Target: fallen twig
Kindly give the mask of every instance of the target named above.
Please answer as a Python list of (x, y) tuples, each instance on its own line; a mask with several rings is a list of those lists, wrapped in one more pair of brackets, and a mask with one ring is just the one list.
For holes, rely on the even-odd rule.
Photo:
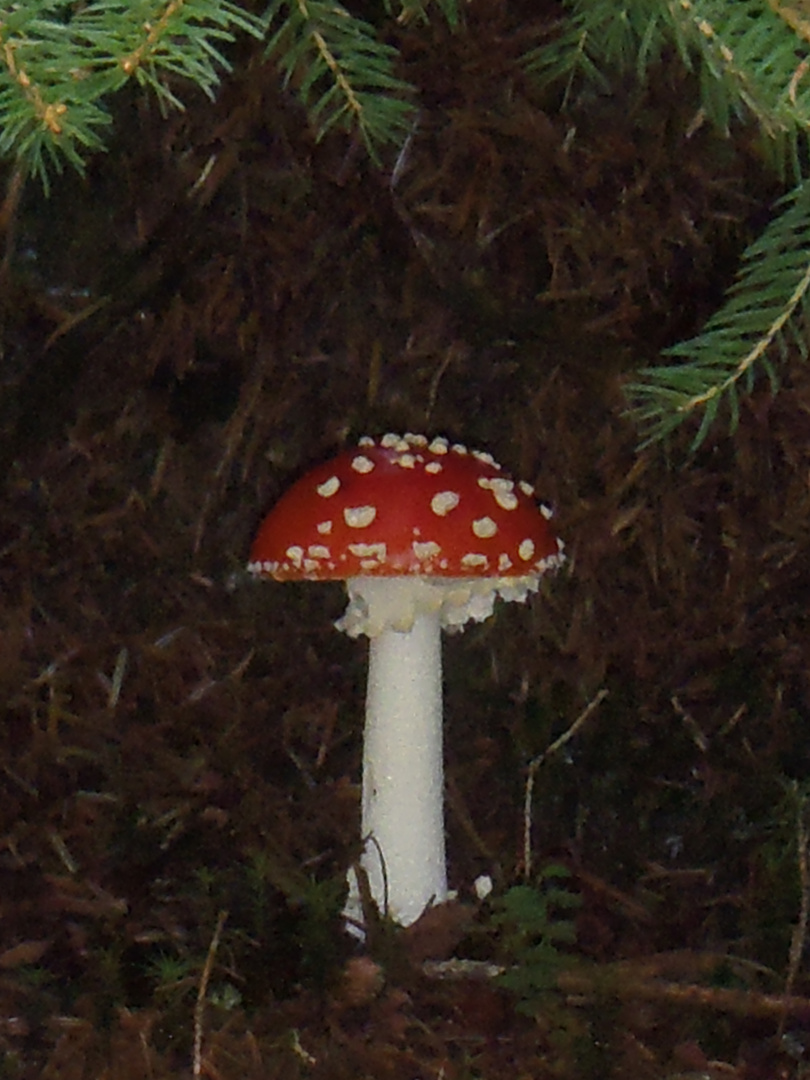
[(544, 752), (536, 757), (529, 763), (524, 794), (524, 807), (523, 822), (524, 826), (523, 848), (524, 880), (530, 880), (533, 868), (532, 841), (532, 806), (535, 781), (538, 770), (547, 760), (562, 749), (581, 729), (608, 694), (608, 690), (603, 687), (587, 705), (583, 711), (563, 734), (556, 739)]

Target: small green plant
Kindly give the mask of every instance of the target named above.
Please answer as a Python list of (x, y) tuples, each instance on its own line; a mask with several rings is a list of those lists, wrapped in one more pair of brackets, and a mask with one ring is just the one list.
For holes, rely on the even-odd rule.
[(165, 952), (160, 952), (150, 963), (150, 974), (156, 985), (156, 990), (158, 994), (180, 1000), (184, 997), (194, 988), (198, 967), (191, 958), (175, 955)]
[(534, 1015), (541, 1000), (555, 988), (558, 973), (567, 963), (566, 953), (558, 946), (573, 944), (577, 938), (574, 921), (566, 916), (580, 906), (581, 898), (563, 885), (570, 875), (566, 868), (558, 864), (550, 864), (539, 872), (536, 883), (515, 885), (491, 902), (492, 911), (491, 924), (498, 930), (500, 959), (508, 968), (497, 979), (498, 984), (516, 995), (518, 1012)]

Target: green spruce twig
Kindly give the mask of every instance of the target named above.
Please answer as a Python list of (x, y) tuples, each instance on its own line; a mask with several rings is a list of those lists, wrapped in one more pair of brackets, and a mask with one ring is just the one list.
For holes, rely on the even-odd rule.
[(700, 417), (700, 424), (692, 442), (692, 451), (701, 445), (722, 404), (727, 406), (731, 431), (736, 428), (739, 418), (740, 391), (750, 392), (760, 371), (766, 374), (774, 391), (778, 388), (778, 376), (772, 360), (776, 354), (784, 357), (792, 344), (806, 360), (808, 349), (804, 328), (810, 307), (810, 181), (806, 181), (779, 203), (788, 208), (773, 220), (758, 239), (744, 252), (741, 270), (722, 307), (711, 318), (700, 335), (667, 349), (664, 355), (680, 359), (679, 363), (644, 368), (626, 391), (631, 403), (630, 415), (640, 424), (646, 444), (668, 435), (689, 417)]
[(524, 57), (526, 68), (544, 83), (564, 84), (563, 109), (581, 82), (609, 86), (611, 76), (632, 73), (643, 83), (668, 48), (675, 47), (684, 65), (699, 75), (700, 110), (692, 125), (708, 121), (729, 138), (735, 120), (757, 125), (762, 145), (781, 178), (791, 176), (797, 188), (777, 206), (783, 211), (744, 253), (741, 270), (724, 303), (699, 335), (664, 352), (673, 362), (644, 368), (629, 387), (630, 416), (641, 425), (644, 444), (655, 442), (675, 431), (686, 419), (698, 419), (692, 450), (700, 446), (724, 405), (732, 431), (738, 422), (740, 395), (749, 392), (762, 371), (775, 389), (779, 381), (774, 364), (793, 344), (806, 357), (806, 323), (810, 282), (810, 198), (807, 191), (807, 134), (810, 129), (810, 53), (806, 23), (774, 0), (634, 0), (616, 5), (605, 0), (570, 0), (571, 23), (558, 40)]
[(275, 57), (285, 76), (285, 83), (294, 87), (305, 106), (318, 138), (334, 127), (358, 132), (372, 158), (377, 160), (379, 148), (388, 143), (401, 144), (413, 123), (412, 87), (395, 73), (397, 50), (379, 40), (372, 24), (353, 16), (335, 0), (273, 0), (269, 11), (279, 24), (268, 46), (268, 53)]
[[(400, 10), (396, 17), (397, 22), (401, 25), (409, 25), (416, 22), (427, 25), (430, 21), (430, 15), (433, 8), (437, 8), (451, 29), (457, 29), (461, 23), (461, 13), (459, 9), (459, 0), (400, 0), (399, 6)], [(386, 11), (390, 15), (394, 14), (392, 0), (385, 0)]]
[(666, 0), (680, 53), (688, 67), (697, 66), (700, 75), (702, 107), (708, 119), (725, 134), (729, 135), (732, 118), (754, 119), (764, 142), (781, 174), (791, 172), (796, 182), (802, 178), (799, 141), (810, 125), (810, 81), (805, 61), (808, 57), (807, 44), (786, 21), (775, 13), (765, 0)]
[(59, 171), (66, 160), (81, 171), (88, 153), (104, 148), (101, 129), (111, 124), (106, 99), (132, 78), (151, 89), (163, 104), (183, 108), (174, 86), (177, 78), (195, 84), (211, 97), (222, 72), (231, 66), (221, 50), (239, 31), (261, 37), (265, 23), (228, 0), (92, 0), (82, 6), (58, 0), (28, 0), (24, 3), (0, 7), (0, 156), (13, 157), (47, 186), (50, 171)]

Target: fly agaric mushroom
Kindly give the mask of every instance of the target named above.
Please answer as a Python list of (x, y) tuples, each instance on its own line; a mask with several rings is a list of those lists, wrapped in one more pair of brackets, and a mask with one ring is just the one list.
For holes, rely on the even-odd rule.
[[(562, 546), (549, 525), (550, 510), (535, 505), (531, 485), (512, 481), (490, 455), (438, 438), (388, 434), (377, 440), (363, 437), (354, 448), (311, 470), (285, 493), (263, 521), (251, 549), (249, 571), (278, 580), (346, 580), (350, 604), (336, 626), (353, 637), (366, 634), (370, 641), (361, 809), (363, 848), (361, 863), (377, 906), (405, 926), (415, 921), (429, 904), (447, 900), (443, 806), (441, 628), (461, 629), (468, 620), (482, 621), (492, 613), (495, 599), (522, 601), (538, 588), (541, 574), (563, 562)], [(347, 916), (363, 922), (357, 880), (351, 874)]]

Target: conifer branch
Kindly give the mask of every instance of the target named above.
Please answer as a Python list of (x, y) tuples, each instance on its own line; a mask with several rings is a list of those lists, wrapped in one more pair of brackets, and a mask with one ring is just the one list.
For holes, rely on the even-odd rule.
[(652, 367), (640, 373), (640, 380), (629, 387), (632, 414), (641, 422), (647, 443), (661, 438), (691, 415), (701, 417), (691, 450), (700, 446), (724, 403), (727, 407), (730, 431), (739, 423), (739, 393), (751, 391), (759, 368), (764, 370), (775, 392), (779, 380), (773, 364), (775, 353), (786, 356), (788, 336), (804, 358), (807, 354), (805, 328), (810, 282), (810, 203), (799, 144), (810, 127), (810, 85), (807, 48), (794, 26), (758, 0), (737, 0), (733, 3), (719, 3), (715, 0), (667, 0), (681, 53), (688, 63), (692, 49), (699, 56), (702, 106), (707, 118), (729, 136), (732, 116), (753, 117), (783, 176), (789, 167), (800, 186), (779, 205), (788, 207), (744, 253), (738, 279), (720, 310), (711, 318), (701, 334), (666, 351), (665, 356), (681, 358), (682, 364)]
[(611, 75), (634, 71), (643, 81), (648, 70), (660, 57), (663, 50), (673, 38), (665, 0), (633, 0), (619, 5), (608, 0), (569, 0), (567, 5), (573, 13), (557, 39), (529, 52), (523, 57), (523, 67), (543, 86), (559, 82), (566, 82), (567, 88), (562, 107), (566, 106), (575, 80), (592, 83), (608, 90)]
[[(417, 21), (426, 25), (430, 20), (430, 14), (428, 9), (434, 6), (438, 8), (448, 25), (453, 29), (457, 28), (461, 21), (458, 0), (400, 0), (400, 11), (395, 20), (401, 25), (409, 25)], [(391, 5), (390, 0), (386, 0), (386, 9), (391, 13)]]
[(663, 355), (680, 361), (643, 369), (628, 389), (631, 416), (641, 424), (646, 444), (663, 438), (691, 416), (700, 418), (692, 449), (698, 448), (724, 404), (732, 430), (738, 421), (740, 394), (750, 391), (762, 370), (776, 389), (775, 358), (786, 355), (789, 342), (806, 356), (805, 330), (810, 284), (810, 202), (806, 189), (807, 136), (810, 129), (810, 21), (779, 0), (631, 0), (619, 5), (603, 0), (570, 0), (571, 23), (558, 40), (524, 57), (525, 67), (543, 83), (564, 82), (564, 109), (578, 80), (609, 86), (610, 75), (632, 72), (643, 82), (668, 47), (675, 45), (684, 65), (697, 73), (700, 81), (700, 116), (730, 137), (733, 120), (754, 121), (780, 177), (791, 175), (798, 188), (779, 205), (786, 209), (744, 253), (740, 274), (720, 310), (712, 317), (701, 334), (666, 351)]
[(740, 390), (751, 392), (759, 368), (765, 372), (775, 392), (779, 380), (771, 358), (776, 351), (784, 357), (792, 344), (806, 360), (808, 349), (803, 328), (810, 308), (810, 181), (806, 182), (779, 203), (789, 208), (775, 218), (743, 255), (741, 270), (722, 307), (711, 318), (699, 336), (671, 347), (663, 355), (680, 358), (681, 363), (646, 368), (626, 391), (631, 404), (630, 414), (642, 428), (645, 444), (664, 437), (692, 415), (702, 419), (692, 443), (692, 451), (702, 443), (723, 402), (727, 404), (731, 431), (738, 424)]
[(775, 149), (787, 149), (796, 181), (801, 178), (796, 145), (799, 135), (807, 130), (810, 123), (810, 80), (801, 54), (807, 55), (807, 49), (791, 25), (760, 0), (737, 0), (720, 3), (715, 0), (667, 0), (681, 55), (690, 67), (693, 55), (697, 56), (700, 67), (702, 102), (708, 119), (726, 135), (730, 134), (730, 120), (735, 116), (754, 119), (766, 141)]
[(754, 117), (766, 139), (774, 140), (789, 133), (794, 138), (810, 124), (810, 71), (797, 54), (806, 53), (807, 34), (799, 34), (795, 23), (767, 5), (765, 0), (631, 0), (619, 5), (602, 0), (569, 0), (572, 16), (568, 25), (557, 40), (525, 55), (522, 63), (542, 84), (579, 77), (609, 86), (611, 74), (624, 75), (633, 71), (643, 82), (666, 49), (675, 43), (685, 67), (699, 71), (703, 107), (707, 119), (727, 135), (732, 117)]
[(379, 148), (388, 143), (401, 144), (411, 126), (413, 118), (412, 87), (395, 74), (396, 49), (379, 41), (373, 25), (353, 16), (334, 0), (273, 0), (269, 11), (272, 17), (281, 17), (281, 22), (268, 46), (268, 53), (276, 56), (285, 76), (285, 83), (294, 86), (307, 111), (319, 139), (334, 126), (359, 133), (371, 157), (377, 161)]
[(111, 122), (105, 99), (132, 78), (153, 89), (163, 104), (181, 108), (183, 104), (167, 80), (174, 75), (194, 83), (211, 97), (221, 72), (230, 66), (220, 48), (240, 31), (262, 37), (265, 23), (228, 0), (93, 0), (82, 7), (60, 0), (28, 0), (24, 3), (0, 9), (0, 156), (13, 156), (47, 186), (49, 169), (60, 170), (65, 159), (81, 170), (87, 152), (103, 148), (100, 130)]

